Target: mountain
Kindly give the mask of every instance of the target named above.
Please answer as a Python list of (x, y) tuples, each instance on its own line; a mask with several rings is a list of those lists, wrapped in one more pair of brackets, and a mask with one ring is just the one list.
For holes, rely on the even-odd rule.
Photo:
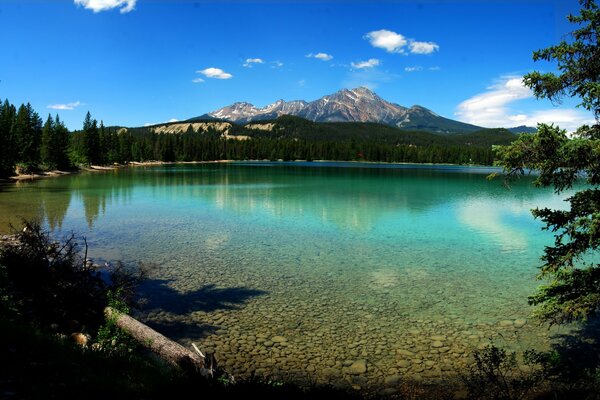
[(484, 128), (442, 117), (427, 108), (416, 105), (409, 108), (386, 101), (367, 88), (360, 87), (353, 89), (344, 89), (311, 102), (297, 100), (288, 102), (281, 100), (261, 108), (245, 102), (239, 102), (190, 120), (196, 120), (219, 119), (241, 124), (253, 121), (272, 120), (283, 115), (289, 115), (296, 116), (316, 122), (373, 122), (392, 126), (407, 130), (422, 130), (440, 134), (466, 133), (478, 131)]
[(246, 123), (251, 121), (275, 119), (279, 116), (284, 115), (296, 115), (309, 104), (304, 101), (294, 101), (286, 102), (283, 100), (279, 100), (274, 103), (268, 105), (262, 108), (258, 108), (251, 104), (246, 102), (237, 102), (229, 106), (224, 107), (216, 111), (207, 114), (199, 118), (206, 117), (230, 121), (237, 123)]
[(515, 127), (511, 128), (507, 128), (507, 130), (511, 132), (516, 134), (521, 133), (533, 133), (537, 132), (537, 128), (533, 127), (530, 127), (522, 125), (522, 126)]

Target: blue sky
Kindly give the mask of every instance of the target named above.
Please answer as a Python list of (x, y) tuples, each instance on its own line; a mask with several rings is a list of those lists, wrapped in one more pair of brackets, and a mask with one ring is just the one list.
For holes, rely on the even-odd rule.
[(30, 102), (40, 114), (58, 113), (71, 129), (80, 128), (86, 111), (107, 125), (135, 126), (194, 117), (240, 100), (263, 106), (280, 98), (312, 100), (346, 87), (368, 86), (387, 100), (406, 106), (420, 104), (446, 117), (491, 127), (554, 122), (570, 130), (593, 117), (582, 109), (575, 109), (576, 101), (567, 99), (559, 107), (533, 98), (530, 91), (520, 85), (520, 77), (531, 70), (554, 71), (555, 65), (531, 61), (532, 51), (556, 43), (572, 29), (564, 17), (579, 8), (577, 0), (495, 1), (347, 1), (323, 2), (259, 1), (71, 0), (0, 0), (0, 25), (3, 31), (2, 58), (0, 62), (0, 98), (8, 98), (12, 103)]

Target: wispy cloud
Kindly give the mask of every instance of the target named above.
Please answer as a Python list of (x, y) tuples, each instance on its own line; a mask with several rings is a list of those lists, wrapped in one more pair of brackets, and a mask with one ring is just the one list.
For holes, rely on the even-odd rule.
[(594, 123), (593, 117), (578, 109), (563, 109), (557, 108), (536, 110), (531, 112), (521, 112), (513, 109), (511, 105), (516, 102), (534, 97), (532, 91), (523, 84), (521, 76), (503, 76), (492, 85), (488, 87), (486, 92), (474, 96), (462, 102), (457, 106), (455, 114), (461, 121), (485, 127), (510, 127), (523, 125), (530, 126), (535, 126), (539, 123), (553, 123), (570, 132), (574, 131), (581, 125)]
[(333, 59), (333, 56), (329, 54), (321, 52), (317, 53), (310, 53), (305, 56), (305, 57), (310, 58), (315, 58), (324, 61), (329, 61)]
[(423, 67), (421, 66), (408, 66), (403, 69), (407, 72), (418, 72), (423, 70)]
[(259, 58), (247, 58), (244, 64), (242, 64), (243, 66), (247, 68), (251, 68), (253, 64), (264, 64), (265, 62), (263, 59)]
[(438, 71), (442, 69), (438, 66), (431, 66), (433, 67), (429, 67), (428, 70), (431, 71)]
[(205, 76), (206, 77), (216, 79), (230, 79), (234, 76), (233, 75), (222, 70), (223, 69), (212, 67), (210, 67), (205, 69), (197, 71), (196, 72), (201, 74)]
[(411, 41), (409, 45), (411, 53), (416, 54), (430, 54), (434, 52), (439, 50), (439, 45), (433, 42), (429, 42)]
[(369, 32), (363, 37), (374, 47), (383, 49), (389, 53), (407, 54), (407, 51), (413, 54), (430, 54), (439, 50), (439, 45), (433, 42), (425, 42), (407, 38), (403, 35), (399, 33), (384, 29)]
[(554, 124), (571, 133), (575, 132), (579, 127), (585, 124), (592, 125), (596, 123), (594, 118), (581, 110), (572, 108), (566, 109), (560, 109), (551, 109), (537, 110), (527, 114), (517, 114), (508, 116), (509, 123), (504, 124), (505, 127), (526, 126), (535, 127), (539, 123)]
[(201, 78), (196, 78), (191, 81), (194, 83), (201, 83), (205, 82), (205, 80)]
[(372, 68), (376, 66), (379, 66), (381, 63), (379, 59), (372, 58), (370, 59), (365, 61), (351, 62), (351, 66), (355, 69), (359, 69)]
[(305, 86), (306, 82), (306, 80), (304, 79), (302, 79), (297, 82), (298, 86), (303, 87)]
[(271, 63), (271, 68), (280, 68), (284, 66), (284, 63), (280, 61), (274, 61), (272, 62)]
[(91, 10), (95, 13), (112, 9), (119, 8), (120, 13), (127, 13), (134, 10), (137, 0), (74, 0), (74, 4), (78, 5)]
[(58, 104), (48, 105), (47, 108), (57, 110), (73, 110), (82, 104), (78, 101), (75, 101), (77, 102), (73, 102), (64, 104)]

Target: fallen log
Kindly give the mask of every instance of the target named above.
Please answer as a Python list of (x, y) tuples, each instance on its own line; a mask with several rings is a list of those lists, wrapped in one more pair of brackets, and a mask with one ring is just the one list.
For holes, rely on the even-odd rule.
[(169, 339), (163, 335), (128, 315), (120, 312), (110, 307), (106, 307), (104, 311), (106, 318), (113, 321), (117, 326), (139, 342), (141, 345), (150, 350), (167, 362), (187, 372), (198, 373), (206, 377), (212, 376), (212, 369), (206, 367), (205, 357), (200, 353), (192, 352), (181, 345)]

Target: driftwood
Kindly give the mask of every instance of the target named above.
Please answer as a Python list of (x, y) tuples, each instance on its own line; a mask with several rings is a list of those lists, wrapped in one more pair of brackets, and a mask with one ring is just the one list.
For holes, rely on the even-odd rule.
[(169, 363), (180, 368), (185, 371), (200, 374), (207, 377), (212, 375), (212, 368), (207, 368), (204, 355), (198, 350), (194, 352), (173, 341), (137, 320), (110, 307), (106, 307), (104, 311), (107, 319), (112, 319), (119, 328), (123, 330), (136, 340), (143, 346), (147, 348)]

